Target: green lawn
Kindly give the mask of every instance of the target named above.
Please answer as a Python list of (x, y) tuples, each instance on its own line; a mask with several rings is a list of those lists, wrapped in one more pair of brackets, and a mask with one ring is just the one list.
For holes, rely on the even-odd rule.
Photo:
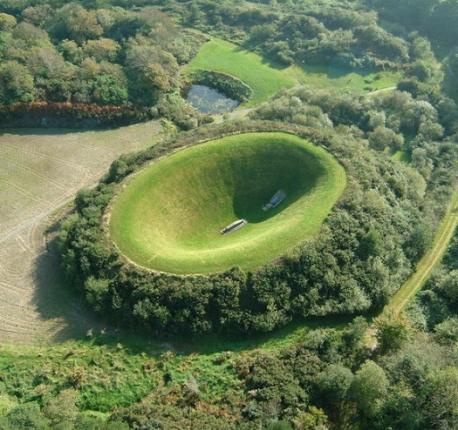
[(213, 39), (203, 45), (198, 54), (191, 62), (186, 71), (203, 70), (208, 70), (221, 72), (229, 74), (241, 80), (251, 87), (253, 94), (252, 98), (244, 105), (247, 107), (255, 106), (262, 102), (267, 100), (281, 89), (291, 87), (295, 84), (295, 81), (281, 70), (270, 66), (258, 54), (244, 50), (233, 44), (219, 39)]
[(312, 86), (318, 89), (332, 89), (345, 92), (369, 93), (380, 90), (395, 87), (403, 75), (398, 72), (387, 71), (373, 72), (358, 72), (348, 69), (328, 66), (296, 65), (285, 68), (279, 68), (274, 66), (257, 54), (240, 48), (236, 45), (219, 39), (213, 38), (202, 46), (198, 54), (186, 68), (185, 73), (197, 70), (209, 70), (227, 73), (243, 81), (253, 89), (253, 96), (243, 107), (253, 107), (266, 100), (282, 89), (291, 87), (299, 84)]
[(392, 71), (367, 72), (329, 66), (322, 66), (304, 65), (300, 66), (294, 65), (284, 71), (289, 76), (294, 79), (300, 84), (312, 86), (318, 89), (333, 89), (342, 92), (355, 92), (360, 94), (369, 93), (395, 87), (402, 77), (401, 73)]
[[(215, 272), (238, 266), (244, 269), (253, 269), (276, 258), (317, 233), (322, 223), (345, 188), (346, 178), (344, 170), (329, 153), (298, 137), (282, 133), (252, 133), (243, 135), (227, 137), (180, 151), (148, 167), (135, 176), (114, 202), (111, 215), (110, 228), (112, 238), (123, 254), (140, 265), (157, 270), (181, 274)], [(279, 188), (286, 192), (287, 198), (274, 210), (265, 213), (261, 208)], [(240, 218), (248, 219), (248, 225), (239, 231), (221, 237), (219, 232), (223, 227)]]

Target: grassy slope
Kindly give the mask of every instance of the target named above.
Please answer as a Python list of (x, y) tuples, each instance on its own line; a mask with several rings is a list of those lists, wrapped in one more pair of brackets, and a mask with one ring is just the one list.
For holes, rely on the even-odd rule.
[(411, 161), (411, 157), (409, 153), (402, 149), (397, 151), (390, 157), (394, 160), (405, 163), (409, 164)]
[[(110, 228), (114, 240), (124, 254), (141, 265), (158, 270), (176, 273), (205, 273), (227, 269), (236, 265), (246, 269), (252, 269), (275, 258), (318, 232), (323, 221), (342, 192), (346, 183), (344, 170), (327, 152), (297, 137), (281, 133), (253, 133), (228, 137), (181, 151), (151, 166), (136, 176), (119, 196), (113, 207)], [(266, 213), (261, 208), (279, 188), (285, 190), (287, 197), (278, 208)], [(246, 218), (250, 223), (241, 230), (226, 236), (219, 235), (220, 228), (239, 218)]]
[(313, 66), (309, 65), (293, 66), (286, 68), (278, 68), (268, 63), (259, 55), (242, 49), (235, 45), (220, 39), (214, 38), (202, 46), (198, 54), (186, 69), (188, 71), (203, 69), (224, 72), (239, 78), (251, 87), (253, 91), (253, 98), (244, 105), (244, 107), (252, 107), (267, 100), (281, 89), (291, 87), (297, 84), (309, 85), (321, 89), (335, 89), (345, 92), (367, 93), (396, 86), (401, 77), (400, 73), (390, 71), (361, 73), (339, 68)]

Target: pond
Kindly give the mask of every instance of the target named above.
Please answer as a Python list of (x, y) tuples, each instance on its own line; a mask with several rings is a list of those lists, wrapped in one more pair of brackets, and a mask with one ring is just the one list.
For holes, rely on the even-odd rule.
[(190, 89), (187, 96), (187, 102), (200, 112), (206, 114), (219, 114), (229, 112), (235, 109), (240, 103), (239, 101), (229, 98), (219, 91), (205, 85), (193, 84)]

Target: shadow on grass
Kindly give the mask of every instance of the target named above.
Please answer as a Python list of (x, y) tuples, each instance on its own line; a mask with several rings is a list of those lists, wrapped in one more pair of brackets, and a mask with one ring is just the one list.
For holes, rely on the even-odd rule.
[[(236, 192), (233, 199), (234, 212), (238, 218), (246, 219), (250, 223), (260, 223), (274, 217), (295, 203), (299, 199), (313, 193), (318, 178), (310, 179), (300, 190), (294, 190), (290, 187), (286, 186), (276, 186), (262, 193), (256, 193), (252, 194), (244, 192)], [(262, 209), (265, 204), (269, 203), (274, 194), (280, 190), (284, 190), (286, 194), (286, 198), (276, 207), (266, 211)]]
[[(323, 63), (319, 64), (315, 63), (297, 62), (290, 64), (285, 64), (273, 58), (258, 53), (261, 59), (261, 63), (279, 71), (283, 71), (287, 69), (292, 65), (296, 65), (306, 73), (314, 73), (325, 74), (328, 79), (340, 79), (352, 73), (357, 73), (363, 77), (367, 77), (374, 74), (377, 70), (373, 69), (358, 69), (340, 64), (336, 61), (331, 60), (328, 64)], [(236, 47), (235, 52), (243, 53), (246, 52), (256, 53), (256, 47), (248, 44)]]
[(310, 330), (319, 329), (342, 329), (353, 320), (355, 316), (332, 316), (334, 317), (319, 318), (302, 321), (297, 321), (289, 324), (270, 333), (255, 334), (250, 336), (222, 335), (215, 334), (195, 336), (155, 336), (137, 331), (121, 330), (97, 335), (84, 341), (100, 346), (104, 345), (114, 347), (121, 345), (131, 353), (136, 354), (144, 353), (154, 357), (169, 351), (179, 355), (211, 355), (228, 351), (238, 353), (259, 349), (270, 350), (291, 346), (304, 340), (306, 335)]
[(59, 227), (59, 223), (48, 228), (46, 249), (37, 257), (33, 274), (36, 287), (33, 300), (42, 320), (46, 321), (57, 320), (59, 329), (52, 337), (52, 342), (59, 342), (84, 338), (90, 329), (101, 330), (106, 324), (100, 319), (87, 307), (80, 293), (70, 286), (63, 273), (58, 252), (57, 241), (55, 235)]

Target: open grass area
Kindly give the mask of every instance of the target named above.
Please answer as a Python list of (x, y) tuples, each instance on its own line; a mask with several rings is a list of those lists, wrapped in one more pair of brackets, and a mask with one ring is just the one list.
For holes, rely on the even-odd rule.
[(411, 159), (411, 155), (405, 150), (400, 149), (400, 150), (397, 151), (390, 157), (394, 160), (408, 164), (412, 161)]
[(244, 50), (233, 44), (219, 39), (212, 39), (203, 45), (198, 54), (191, 62), (187, 68), (186, 71), (203, 70), (208, 70), (221, 72), (229, 74), (241, 80), (245, 83), (250, 86), (253, 92), (252, 98), (243, 106), (248, 107), (253, 107), (266, 100), (283, 88), (288, 88), (294, 85), (295, 81), (281, 70), (273, 67), (268, 64), (258, 54)]
[[(346, 178), (344, 170), (329, 153), (298, 137), (282, 133), (252, 133), (244, 135), (231, 136), (182, 150), (149, 166), (133, 178), (115, 200), (111, 213), (110, 230), (113, 240), (125, 256), (142, 266), (161, 271), (182, 274), (215, 272), (238, 266), (244, 269), (253, 269), (276, 258), (317, 233), (326, 217), (345, 188)], [(266, 212), (261, 209), (279, 189), (286, 191), (286, 199), (276, 208)], [(238, 231), (222, 236), (220, 230), (235, 220), (244, 218), (249, 224)]]
[(353, 92), (361, 94), (370, 93), (395, 87), (402, 77), (401, 72), (387, 71), (356, 71), (339, 67), (327, 66), (304, 65), (299, 66), (295, 65), (285, 70), (285, 73), (294, 78), (301, 84), (311, 86), (317, 89), (332, 89), (341, 92)]
[(285, 68), (278, 68), (257, 54), (243, 49), (234, 44), (215, 38), (204, 44), (198, 54), (187, 67), (185, 71), (208, 70), (222, 72), (232, 75), (248, 84), (253, 89), (253, 96), (243, 107), (253, 107), (266, 100), (282, 89), (291, 87), (299, 84), (312, 86), (318, 89), (332, 89), (344, 92), (354, 92), (362, 94), (395, 87), (402, 77), (401, 73), (392, 71), (366, 72), (329, 66), (296, 65)]

